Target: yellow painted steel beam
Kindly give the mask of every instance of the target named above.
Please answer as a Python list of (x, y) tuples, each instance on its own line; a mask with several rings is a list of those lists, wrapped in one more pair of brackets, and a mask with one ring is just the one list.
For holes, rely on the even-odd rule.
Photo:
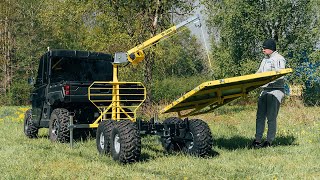
[[(108, 119), (116, 120), (118, 121), (122, 119), (127, 119), (132, 121), (136, 121), (136, 111), (142, 104), (146, 98), (146, 90), (144, 85), (140, 82), (117, 82), (115, 81), (111, 82), (97, 81), (92, 83), (88, 90), (89, 100), (98, 108), (100, 112), (100, 116), (89, 126), (92, 127), (97, 127), (100, 121)], [(104, 93), (102, 96), (100, 90), (110, 90), (109, 93)], [(128, 86), (133, 86), (129, 89)], [(127, 92), (132, 90), (132, 93)], [(129, 102), (131, 104), (125, 104)]]
[(170, 28), (164, 31), (149, 39), (142, 43), (127, 51), (127, 58), (130, 63), (134, 65), (136, 65), (145, 59), (145, 55), (143, 51), (143, 50), (155, 44), (161, 40), (162, 40), (176, 33), (178, 30), (179, 29), (192, 22), (199, 21), (200, 19), (200, 17), (198, 16), (194, 16), (184, 21), (177, 25), (173, 26)]
[(208, 102), (209, 101), (213, 101), (218, 99), (217, 97), (213, 97), (211, 98), (198, 100), (190, 102), (180, 103), (175, 106), (176, 108), (180, 107), (184, 108), (183, 107), (196, 105), (197, 104), (203, 104)]
[[(212, 81), (205, 82), (201, 84), (195, 88), (173, 102), (160, 111), (162, 113), (173, 112), (177, 112), (179, 116), (184, 116), (193, 115), (200, 112), (204, 108), (211, 105), (215, 105), (219, 107), (232, 100), (242, 96), (246, 96), (248, 92), (263, 85), (275, 80), (293, 71), (289, 67), (288, 69), (284, 69), (277, 72), (275, 71), (253, 74), (223, 79)], [(190, 110), (186, 115), (181, 113), (185, 110)]]
[(193, 114), (199, 111), (205, 107), (209, 106), (214, 103), (216, 102), (209, 102), (207, 103), (206, 103), (202, 105), (197, 105), (196, 104), (195, 109), (191, 110), (192, 111), (185, 113), (187, 114), (181, 114), (181, 111), (179, 111), (179, 114), (178, 114), (180, 118), (185, 117), (191, 116)]

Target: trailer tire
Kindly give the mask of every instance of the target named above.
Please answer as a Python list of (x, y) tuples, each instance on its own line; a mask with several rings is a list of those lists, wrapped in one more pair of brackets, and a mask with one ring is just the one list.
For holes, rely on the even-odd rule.
[(193, 120), (189, 120), (189, 132), (187, 132), (185, 138), (188, 138), (192, 140), (188, 141), (185, 141), (183, 149), (184, 152), (188, 154), (203, 157), (209, 154), (211, 150), (213, 142), (212, 135), (209, 127), (206, 122), (203, 121), (199, 119), (191, 119)]
[(104, 120), (99, 123), (96, 134), (96, 143), (98, 152), (102, 155), (106, 155), (106, 154), (110, 153), (110, 144), (111, 132), (113, 128), (113, 122), (115, 121), (109, 120)]
[(184, 145), (180, 142), (173, 141), (171, 137), (167, 137), (169, 138), (162, 139), (161, 142), (163, 149), (164, 147), (165, 152), (170, 154), (176, 152), (181, 151)]
[(170, 117), (166, 119), (162, 122), (165, 124), (178, 124), (183, 123), (183, 120), (177, 117)]
[(70, 134), (69, 123), (70, 121), (69, 116), (69, 112), (67, 109), (61, 108), (57, 108), (56, 110), (55, 108), (51, 114), (49, 125), (49, 137), (52, 142), (58, 142), (65, 143), (70, 141)]
[(35, 126), (35, 125), (32, 120), (32, 113), (31, 109), (30, 109), (25, 112), (24, 123), (24, 134), (29, 138), (37, 138), (38, 136), (38, 130), (39, 128)]
[(111, 134), (111, 155), (114, 160), (118, 161), (123, 164), (135, 162), (139, 160), (141, 152), (141, 139), (139, 131), (135, 123), (128, 120), (123, 120), (113, 123), (115, 124)]
[[(170, 154), (171, 153), (181, 151), (183, 147), (183, 144), (181, 142), (173, 141), (171, 137), (167, 137), (169, 138), (161, 138), (161, 142), (163, 149), (164, 147), (165, 152)], [(177, 117), (169, 117), (163, 121), (163, 124), (169, 125), (170, 124), (179, 124), (184, 122), (179, 118)]]

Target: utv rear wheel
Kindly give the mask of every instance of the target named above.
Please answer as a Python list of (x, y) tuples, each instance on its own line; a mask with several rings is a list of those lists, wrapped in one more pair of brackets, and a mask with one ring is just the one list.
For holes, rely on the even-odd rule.
[(26, 111), (24, 119), (24, 131), (25, 135), (29, 138), (37, 138), (38, 136), (38, 127), (36, 127), (32, 120), (32, 114), (31, 109), (30, 109)]
[(70, 141), (70, 137), (69, 122), (70, 122), (69, 117), (69, 112), (67, 109), (61, 108), (56, 108), (58, 109), (54, 109), (52, 113), (50, 118), (49, 129), (49, 136), (51, 141), (54, 142), (59, 142), (63, 143), (68, 142)]
[(114, 123), (116, 124), (113, 129), (111, 135), (111, 154), (114, 160), (118, 161), (122, 163), (130, 163), (138, 161), (140, 157), (141, 151), (141, 139), (140, 134), (136, 125), (136, 124), (130, 121), (126, 120), (121, 120), (121, 121)]
[(109, 153), (110, 153), (110, 144), (111, 132), (113, 128), (113, 121), (111, 120), (104, 120), (100, 122), (97, 129), (96, 137), (96, 141), (97, 149), (99, 153), (100, 154), (105, 155)]
[(189, 120), (189, 131), (186, 133), (184, 147), (183, 146), (183, 151), (188, 154), (202, 157), (208, 155), (211, 150), (213, 142), (213, 141), (210, 129), (206, 122), (203, 121), (199, 119), (192, 119), (194, 120)]

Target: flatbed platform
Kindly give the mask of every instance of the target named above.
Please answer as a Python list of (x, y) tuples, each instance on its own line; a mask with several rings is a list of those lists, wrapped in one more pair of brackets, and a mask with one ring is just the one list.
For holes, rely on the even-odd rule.
[(178, 112), (179, 117), (186, 117), (196, 115), (203, 114), (211, 112), (217, 108), (222, 106), (240, 97), (246, 96), (249, 92), (263, 85), (273, 81), (293, 71), (290, 67), (279, 71), (278, 72), (274, 71), (267, 72), (247, 75), (217, 80), (205, 82), (201, 84), (192, 90), (188, 92), (164, 108), (160, 113)]

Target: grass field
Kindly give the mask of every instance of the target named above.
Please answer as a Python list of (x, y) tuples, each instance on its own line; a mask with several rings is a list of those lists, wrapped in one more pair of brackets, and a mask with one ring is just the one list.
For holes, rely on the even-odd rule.
[(39, 139), (29, 139), (23, 135), (23, 113), (29, 107), (0, 107), (0, 179), (320, 179), (320, 107), (305, 107), (301, 105), (288, 103), (281, 107), (278, 119), (278, 131), (275, 146), (263, 149), (253, 149), (247, 148), (252, 140), (255, 130), (255, 106), (226, 106), (219, 109), (213, 114), (196, 117), (207, 121), (214, 137), (213, 153), (208, 158), (198, 158), (178, 153), (168, 155), (163, 153), (163, 149), (158, 141), (157, 137), (146, 137), (142, 139), (142, 156), (140, 162), (129, 165), (121, 165), (113, 161), (110, 157), (98, 155), (94, 139), (83, 141), (78, 141), (72, 150), (68, 144), (52, 143), (48, 140), (47, 129), (41, 129)]

